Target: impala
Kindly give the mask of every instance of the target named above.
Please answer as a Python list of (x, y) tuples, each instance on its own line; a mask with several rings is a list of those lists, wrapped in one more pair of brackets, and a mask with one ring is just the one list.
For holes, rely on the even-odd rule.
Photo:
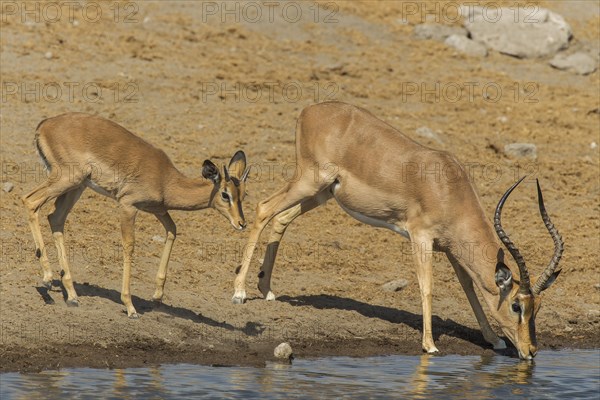
[[(536, 355), (535, 317), (540, 305), (540, 293), (551, 285), (560, 272), (556, 270), (563, 251), (563, 242), (544, 209), (542, 194), (538, 184), (539, 208), (544, 222), (554, 241), (555, 248), (552, 260), (538, 279), (531, 286), (528, 270), (522, 257), (501, 226), (501, 210), (508, 196), (521, 180), (513, 185), (502, 197), (495, 212), (493, 225), (487, 220), (476, 192), (461, 164), (451, 154), (422, 146), (363, 109), (339, 102), (326, 102), (305, 108), (298, 119), (296, 129), (296, 159), (298, 171), (318, 170), (316, 174), (304, 173), (258, 205), (255, 222), (249, 236), (246, 254), (235, 280), (234, 304), (242, 304), (246, 299), (245, 282), (253, 251), (265, 226), (274, 218), (273, 228), (259, 275), (258, 289), (268, 301), (275, 299), (270, 282), (278, 247), (286, 229), (294, 219), (334, 197), (344, 211), (360, 221), (373, 226), (387, 228), (408, 238), (416, 249), (414, 257), (422, 302), (423, 318), (422, 348), (428, 353), (438, 352), (432, 337), (432, 251), (444, 252), (450, 260), (481, 328), (485, 340), (498, 349), (506, 346), (491, 327), (474, 290), (474, 284), (479, 289), (492, 317), (497, 321), (504, 333), (516, 347), (521, 358), (530, 359)], [(518, 282), (505, 264), (501, 241), (516, 261), (520, 278)], [(473, 252), (465, 251), (466, 244), (479, 244)]]
[(210, 160), (203, 161), (202, 178), (189, 178), (179, 172), (165, 153), (112, 121), (96, 116), (79, 113), (69, 113), (44, 120), (37, 126), (34, 144), (45, 166), (50, 172), (48, 179), (22, 198), (28, 213), (28, 219), (43, 272), (43, 284), (50, 290), (52, 283), (52, 274), (40, 228), (38, 216), (42, 205), (54, 200), (55, 209), (48, 217), (60, 264), (62, 282), (67, 293), (67, 306), (78, 306), (78, 301), (72, 278), (64, 244), (63, 234), (66, 217), (87, 186), (101, 194), (115, 199), (120, 205), (120, 220), (124, 258), (121, 300), (125, 304), (129, 318), (139, 317), (132, 303), (130, 292), (130, 273), (134, 248), (134, 223), (139, 210), (154, 214), (166, 229), (166, 239), (156, 278), (156, 289), (152, 299), (158, 302), (162, 301), (168, 263), (176, 234), (176, 226), (167, 210), (198, 210), (211, 207), (217, 210), (229, 220), (235, 229), (243, 230), (246, 225), (242, 209), (242, 201), (245, 195), (245, 184), (249, 171), (244, 153), (238, 150), (232, 158), (228, 167), (223, 166), (223, 175)]

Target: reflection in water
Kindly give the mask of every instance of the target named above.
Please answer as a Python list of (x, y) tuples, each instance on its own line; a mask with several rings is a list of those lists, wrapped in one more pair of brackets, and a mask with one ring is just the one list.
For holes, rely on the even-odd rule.
[(222, 368), (182, 364), (156, 367), (108, 370), (76, 369), (29, 374), (8, 373), (0, 375), (0, 399), (11, 399), (91, 397), (110, 398), (157, 398), (222, 397), (242, 396), (246, 398), (333, 397), (351, 396), (356, 397), (391, 396), (405, 398), (510, 398), (516, 396), (531, 398), (597, 398), (600, 381), (600, 350), (595, 350), (583, 351), (540, 352), (534, 363), (516, 359), (486, 354), (480, 357), (450, 356), (394, 356), (363, 358), (336, 357), (311, 360), (297, 360), (292, 364), (268, 363), (265, 368), (236, 367)]

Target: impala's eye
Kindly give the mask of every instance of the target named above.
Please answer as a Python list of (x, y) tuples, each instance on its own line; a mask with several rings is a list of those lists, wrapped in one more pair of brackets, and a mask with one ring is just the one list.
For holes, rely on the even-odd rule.
[(516, 313), (521, 313), (521, 308), (519, 304), (520, 303), (513, 303), (512, 306), (512, 311)]
[(228, 202), (230, 201), (230, 197), (227, 192), (222, 192), (221, 195), (223, 201)]

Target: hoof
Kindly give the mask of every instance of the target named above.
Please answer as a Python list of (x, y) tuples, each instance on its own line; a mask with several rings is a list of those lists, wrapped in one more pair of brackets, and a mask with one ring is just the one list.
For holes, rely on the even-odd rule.
[(505, 341), (501, 339), (499, 339), (497, 343), (493, 346), (494, 350), (503, 350), (507, 348)]
[(434, 354), (439, 353), (439, 351), (436, 346), (432, 346), (428, 348), (423, 347), (423, 349), (426, 353), (430, 354)]
[(265, 297), (265, 300), (268, 301), (274, 301), (276, 298), (273, 292), (271, 291), (269, 291)]
[(139, 319), (141, 316), (136, 312), (133, 313), (129, 315), (128, 316), (129, 319)]
[(233, 297), (232, 298), (232, 303), (235, 304), (244, 304), (244, 303), (246, 299), (246, 294), (245, 290), (236, 290)]
[(52, 280), (48, 281), (43, 281), (42, 284), (47, 290), (51, 290), (52, 286)]
[(73, 299), (75, 300), (67, 300), (66, 303), (68, 307), (78, 307), (79, 305), (79, 303), (77, 299)]

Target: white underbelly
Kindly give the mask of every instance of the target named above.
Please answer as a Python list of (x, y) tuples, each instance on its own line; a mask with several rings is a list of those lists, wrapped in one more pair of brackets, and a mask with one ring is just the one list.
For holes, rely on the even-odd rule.
[(391, 230), (409, 239), (410, 239), (409, 232), (405, 230), (394, 224), (389, 223), (372, 217), (370, 217), (348, 208), (341, 202), (335, 197), (335, 193), (336, 189), (339, 184), (335, 184), (332, 188), (332, 192), (337, 202), (344, 211), (357, 220), (364, 223), (375, 227), (384, 228)]

